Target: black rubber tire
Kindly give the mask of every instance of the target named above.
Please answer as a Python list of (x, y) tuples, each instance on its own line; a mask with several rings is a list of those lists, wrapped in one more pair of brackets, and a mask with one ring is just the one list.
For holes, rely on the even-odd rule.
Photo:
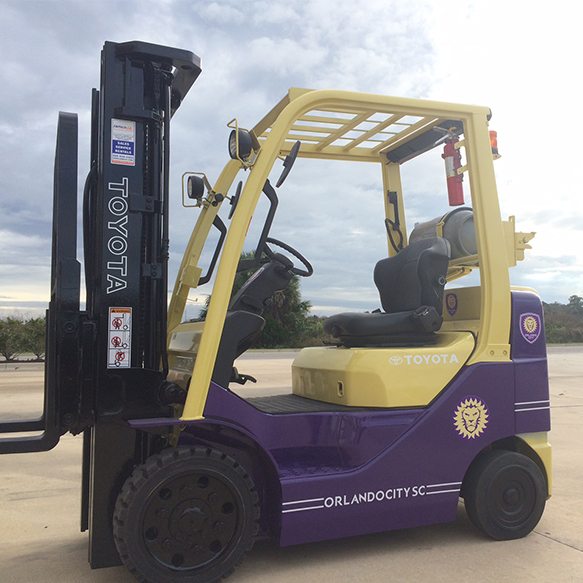
[(511, 540), (521, 538), (530, 533), (538, 523), (544, 510), (547, 494), (546, 480), (539, 466), (531, 458), (519, 453), (502, 450), (493, 450), (484, 455), (474, 463), (464, 481), (463, 490), (465, 508), (470, 521), (481, 531), (495, 540)]
[[(115, 542), (122, 561), (138, 580), (144, 583), (208, 583), (229, 576), (253, 546), (259, 527), (260, 506), (258, 494), (249, 472), (234, 459), (217, 449), (200, 447), (182, 447), (169, 449), (152, 456), (142, 465), (137, 467), (125, 483), (117, 499), (114, 513), (113, 526)], [(227, 534), (214, 534), (214, 529), (227, 530)], [(222, 535), (228, 539), (224, 544), (218, 540)], [(199, 555), (212, 557), (197, 560)], [(169, 561), (165, 555), (175, 553)]]

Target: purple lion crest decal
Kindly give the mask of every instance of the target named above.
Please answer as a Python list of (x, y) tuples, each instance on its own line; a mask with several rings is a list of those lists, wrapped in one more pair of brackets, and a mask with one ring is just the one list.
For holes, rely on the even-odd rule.
[(542, 326), (541, 323), (541, 319), (539, 315), (534, 313), (524, 313), (520, 315), (520, 323), (519, 321), (521, 335), (528, 343), (533, 344), (540, 336)]
[(458, 305), (458, 301), (457, 297), (455, 293), (449, 293), (447, 294), (446, 295), (446, 302), (445, 300), (447, 310), (451, 317), (452, 316), (457, 312)]

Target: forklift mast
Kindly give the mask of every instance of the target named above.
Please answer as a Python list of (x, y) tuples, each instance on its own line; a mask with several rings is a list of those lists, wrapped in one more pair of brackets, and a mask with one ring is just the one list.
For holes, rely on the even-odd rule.
[(123, 483), (132, 467), (150, 454), (155, 438), (131, 430), (125, 421), (135, 418), (172, 416), (172, 405), (181, 391), (165, 380), (169, 368), (166, 354), (170, 131), (170, 120), (201, 71), (199, 58), (191, 52), (142, 42), (105, 43), (102, 51), (100, 87), (92, 92), (92, 110), (90, 168), (83, 190), (82, 213), (86, 309), (81, 311), (81, 270), (77, 255), (77, 158), (78, 126), (76, 114), (59, 112), (54, 177), (51, 290), (47, 319), (47, 348), (43, 415), (37, 419), (0, 422), (0, 454), (51, 450), (65, 433), (84, 433), (82, 530), (90, 529), (90, 560), (93, 566), (105, 566), (119, 562), (111, 536), (112, 486)]

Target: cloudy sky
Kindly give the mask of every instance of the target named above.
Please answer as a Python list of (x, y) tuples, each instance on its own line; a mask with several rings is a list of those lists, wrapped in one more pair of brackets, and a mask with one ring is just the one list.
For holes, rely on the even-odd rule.
[[(201, 57), (204, 71), (173, 120), (172, 140), (172, 229), (171, 282), (198, 211), (181, 209), (179, 177), (184, 170), (203, 171), (214, 181), (226, 160), (227, 122), (236, 116), (243, 127), (250, 127), (283, 96), (288, 87), (333, 88), (488, 105), (494, 112), (491, 127), (497, 130), (502, 158), (495, 163), (503, 216), (516, 214), (518, 230), (538, 232), (526, 261), (512, 272), (513, 283), (537, 287), (546, 301), (566, 301), (570, 294), (583, 295), (583, 197), (581, 182), (583, 121), (579, 112), (582, 94), (577, 66), (583, 46), (578, 17), (570, 1), (547, 2), (392, 0), (296, 0), (198, 1), (194, 0), (114, 1), (0, 0), (0, 56), (0, 313), (32, 314), (43, 308), (49, 295), (50, 225), (55, 128), (58, 110), (78, 112), (80, 121), (80, 186), (88, 169), (90, 89), (98, 84), (100, 50), (104, 41), (142, 40), (191, 50)], [(386, 253), (382, 217), (382, 189), (377, 165), (299, 160), (280, 194), (280, 208), (271, 234), (299, 248), (313, 263), (317, 273), (302, 286), (316, 313), (327, 314), (346, 309), (369, 309), (379, 305), (371, 277), (375, 262)], [(436, 151), (404, 168), (404, 183), (411, 195), (407, 213), (409, 226), (447, 210), (441, 158)], [(191, 314), (196, 311), (195, 301), (211, 290), (192, 293)]]

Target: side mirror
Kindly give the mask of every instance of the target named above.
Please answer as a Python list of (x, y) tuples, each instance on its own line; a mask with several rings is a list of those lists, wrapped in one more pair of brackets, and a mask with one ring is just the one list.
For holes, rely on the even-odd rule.
[(292, 168), (294, 164), (298, 154), (301, 144), (299, 140), (294, 144), (289, 153), (284, 160), (283, 164), (284, 168), (276, 184), (276, 187), (280, 187), (284, 182)]
[(231, 208), (228, 217), (229, 221), (231, 219), (236, 209), (241, 193), (243, 185), (243, 181), (240, 181), (237, 186), (235, 194), (231, 197), (230, 202)]
[[(212, 188), (205, 174), (203, 173), (187, 173), (182, 174), (182, 205), (185, 207), (198, 207), (202, 205), (202, 201), (206, 192), (212, 192)], [(194, 204), (189, 204), (188, 201), (194, 201)]]

